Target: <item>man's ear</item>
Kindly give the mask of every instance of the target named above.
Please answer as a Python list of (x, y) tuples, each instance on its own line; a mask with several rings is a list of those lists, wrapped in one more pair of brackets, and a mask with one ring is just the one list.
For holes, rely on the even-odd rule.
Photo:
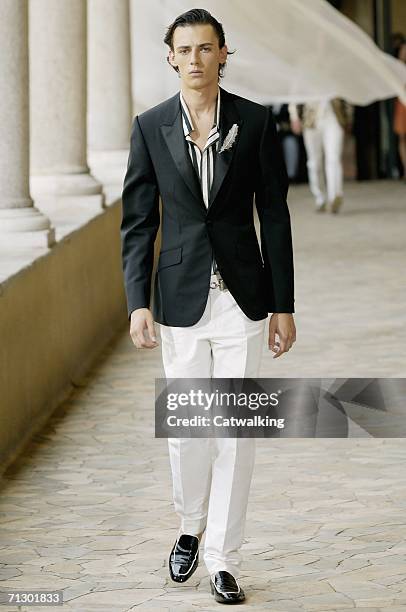
[(170, 48), (169, 52), (168, 57), (167, 59), (170, 64), (175, 68), (177, 67), (176, 63), (174, 63), (174, 54), (172, 50)]
[(225, 63), (227, 59), (227, 55), (228, 49), (227, 45), (225, 45), (221, 48), (220, 53), (221, 59), (221, 63)]

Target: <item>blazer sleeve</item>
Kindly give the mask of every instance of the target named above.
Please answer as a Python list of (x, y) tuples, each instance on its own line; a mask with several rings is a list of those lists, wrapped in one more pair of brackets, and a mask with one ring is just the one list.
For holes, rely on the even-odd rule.
[(277, 312), (294, 313), (294, 274), (292, 236), (289, 210), (287, 204), (287, 197), (289, 182), (281, 145), (271, 110), (267, 106), (266, 117), (260, 144), (258, 169), (256, 181), (255, 196), (255, 203), (260, 223), (261, 248), (265, 273), (269, 283), (266, 288), (269, 307), (269, 312)]
[(120, 230), (123, 273), (127, 301), (128, 317), (130, 318), (132, 311), (138, 308), (150, 308), (151, 280), (153, 267), (154, 249), (154, 243), (160, 222), (159, 205), (159, 190), (151, 158), (142, 133), (138, 116), (136, 116), (132, 124), (130, 150), (127, 167), (122, 190), (122, 217)]

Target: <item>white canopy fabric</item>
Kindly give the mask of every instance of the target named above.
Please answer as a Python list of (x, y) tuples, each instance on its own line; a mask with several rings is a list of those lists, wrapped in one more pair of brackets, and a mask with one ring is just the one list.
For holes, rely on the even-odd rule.
[[(395, 58), (382, 52), (364, 31), (324, 0), (202, 0), (196, 7), (208, 9), (223, 25), (229, 50), (237, 53), (229, 56), (224, 78), (220, 81), (223, 87), (238, 94), (264, 104), (287, 102), (304, 102), (323, 98), (342, 97), (352, 104), (363, 105), (379, 100), (399, 96), (406, 104), (406, 65)], [(179, 78), (166, 62), (167, 48), (163, 41), (166, 28), (178, 15), (195, 7), (187, 0), (155, 0), (152, 8), (150, 0), (132, 0), (134, 94), (139, 112), (168, 97), (179, 89)]]

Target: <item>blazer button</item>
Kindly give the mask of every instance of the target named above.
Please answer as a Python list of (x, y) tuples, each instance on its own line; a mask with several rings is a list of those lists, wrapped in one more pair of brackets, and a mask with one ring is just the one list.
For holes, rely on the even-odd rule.
[(213, 220), (207, 219), (206, 221), (206, 225), (212, 225), (213, 222), (211, 221)]

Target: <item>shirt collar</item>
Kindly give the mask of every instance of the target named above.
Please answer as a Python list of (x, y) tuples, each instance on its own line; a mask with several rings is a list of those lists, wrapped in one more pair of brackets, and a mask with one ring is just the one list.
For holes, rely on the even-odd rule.
[[(182, 114), (183, 125), (184, 135), (187, 137), (194, 128), (194, 125), (188, 108), (185, 100), (182, 94), (182, 92), (180, 89), (180, 99)], [(216, 100), (215, 120), (212, 126), (212, 131), (215, 127), (217, 131), (219, 130), (220, 108), (220, 89), (219, 87)]]

